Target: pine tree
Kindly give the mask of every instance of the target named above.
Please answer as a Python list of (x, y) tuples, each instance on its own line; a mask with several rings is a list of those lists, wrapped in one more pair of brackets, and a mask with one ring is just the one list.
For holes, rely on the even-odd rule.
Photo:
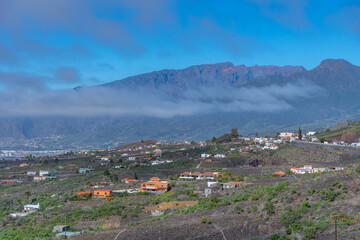
[(299, 127), (298, 134), (299, 140), (302, 140), (302, 134), (300, 126)]

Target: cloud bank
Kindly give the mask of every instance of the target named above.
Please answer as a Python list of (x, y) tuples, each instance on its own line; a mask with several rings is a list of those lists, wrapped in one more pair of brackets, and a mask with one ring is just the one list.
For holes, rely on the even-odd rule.
[(265, 113), (282, 111), (292, 109), (292, 102), (299, 98), (311, 98), (323, 90), (320, 87), (308, 84), (288, 84), (284, 86), (273, 85), (259, 88), (238, 88), (234, 89), (220, 88), (203, 88), (199, 90), (189, 90), (184, 92), (181, 99), (176, 100), (170, 96), (147, 90), (130, 91), (125, 89), (121, 90), (117, 90), (101, 87), (87, 87), (74, 90), (64, 90), (22, 91), (8, 90), (0, 94), (0, 108), (1, 116), (5, 117), (10, 116), (77, 116), (81, 117), (104, 116), (147, 116), (163, 118), (168, 118), (176, 116), (188, 116), (197, 114), (201, 114), (223, 112), (260, 112)]

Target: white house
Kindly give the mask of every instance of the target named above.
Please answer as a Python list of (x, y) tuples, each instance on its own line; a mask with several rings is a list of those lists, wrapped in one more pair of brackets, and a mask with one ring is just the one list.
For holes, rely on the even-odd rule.
[(219, 182), (209, 181), (207, 183), (208, 188), (215, 186), (217, 186), (215, 185)]
[(227, 157), (223, 154), (217, 154), (213, 156), (216, 158), (225, 158)]
[(50, 171), (39, 171), (39, 176), (45, 176), (50, 174)]
[(24, 205), (24, 211), (29, 212), (31, 212), (36, 211), (40, 209), (40, 207), (39, 203), (36, 205), (29, 205), (31, 204)]
[(309, 170), (304, 168), (297, 168), (293, 167), (295, 168), (291, 168), (291, 171), (295, 173), (296, 174), (304, 174), (308, 172), (309, 172)]
[(211, 157), (211, 154), (207, 154), (204, 153), (202, 154), (201, 155), (202, 158), (207, 158)]
[(132, 161), (136, 160), (136, 157), (130, 156), (132, 157), (128, 157), (129, 162), (130, 161)]
[(316, 134), (316, 132), (313, 132), (311, 131), (307, 133), (306, 136), (312, 136)]

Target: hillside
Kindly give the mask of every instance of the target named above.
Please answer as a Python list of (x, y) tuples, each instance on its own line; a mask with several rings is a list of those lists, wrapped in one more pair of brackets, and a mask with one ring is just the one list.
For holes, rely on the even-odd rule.
[(360, 122), (356, 121), (347, 121), (340, 123), (336, 126), (320, 134), (319, 133), (319, 137), (323, 139), (325, 141), (343, 141), (349, 143), (356, 143), (360, 142)]
[[(358, 239), (359, 231), (360, 153), (359, 149), (338, 148), (337, 146), (323, 146), (304, 143), (300, 147), (295, 143), (281, 143), (277, 150), (238, 151), (246, 147), (259, 148), (250, 141), (233, 141), (222, 143), (208, 143), (204, 147), (196, 143), (190, 144), (159, 143), (153, 147), (154, 140), (150, 140), (107, 150), (67, 154), (56, 157), (47, 157), (18, 161), (0, 161), (0, 239), (55, 239), (54, 227), (60, 225), (68, 225), (71, 231), (81, 234), (71, 239), (165, 239), (176, 239), (221, 240), (225, 239), (268, 240), (312, 239), (325, 240), (334, 238), (334, 218), (337, 219), (338, 239)], [(182, 179), (179, 175), (186, 175), (190, 172), (212, 177), (213, 186), (208, 185), (209, 179)], [(161, 179), (161, 184), (169, 186), (166, 191), (156, 191), (154, 185), (156, 180), (149, 184), (149, 178), (157, 177)], [(312, 165), (313, 170), (303, 174), (293, 174), (290, 168)], [(40, 209), (33, 212), (25, 212), (24, 208), (26, 204), (39, 205)], [(52, 175), (39, 180), (40, 170), (51, 171)], [(110, 199), (98, 195), (101, 191), (110, 191)], [(160, 160), (154, 153), (158, 148), (164, 151)], [(214, 154), (225, 154), (226, 158), (216, 158)], [(98, 156), (107, 156), (110, 161), (100, 160)], [(152, 164), (164, 159), (170, 162), (158, 164)], [(281, 176), (273, 175), (280, 171), (287, 173)], [(28, 216), (14, 217), (10, 214), (23, 214)], [(206, 159), (200, 156), (204, 153), (211, 154)], [(91, 171), (79, 172), (90, 167)], [(126, 182), (129, 178), (134, 180)]]

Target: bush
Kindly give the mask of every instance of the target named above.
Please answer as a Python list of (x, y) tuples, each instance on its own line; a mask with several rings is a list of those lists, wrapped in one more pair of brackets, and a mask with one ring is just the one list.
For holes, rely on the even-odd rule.
[(287, 235), (290, 235), (292, 233), (292, 229), (290, 227), (285, 230), (285, 231)]
[(270, 215), (275, 213), (275, 208), (274, 204), (269, 201), (267, 202), (266, 202), (263, 210), (265, 211)]
[(305, 207), (310, 208), (311, 207), (309, 202), (304, 202), (302, 205), (302, 207)]
[(355, 172), (358, 174), (360, 174), (360, 164), (356, 167)]
[(205, 217), (201, 217), (201, 220), (200, 218), (201, 223), (207, 224), (211, 224), (211, 221)]
[(219, 201), (219, 199), (215, 196), (211, 198), (210, 201), (212, 203), (218, 203)]

